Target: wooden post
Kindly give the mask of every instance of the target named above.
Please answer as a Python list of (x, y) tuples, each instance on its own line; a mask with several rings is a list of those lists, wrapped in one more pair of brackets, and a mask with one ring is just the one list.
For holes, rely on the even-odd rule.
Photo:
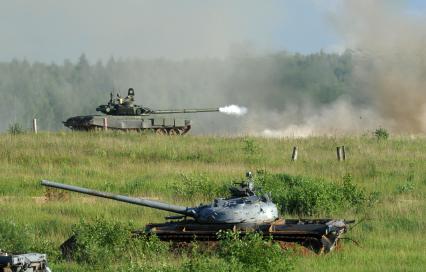
[(292, 156), (292, 161), (296, 161), (297, 160), (298, 152), (297, 147), (295, 146), (293, 147)]
[(104, 130), (107, 130), (108, 128), (108, 121), (106, 117), (104, 117), (103, 120), (103, 124)]
[(337, 147), (336, 148), (337, 160), (340, 161), (342, 160), (342, 154), (341, 147), (339, 146)]
[(38, 130), (37, 127), (37, 120), (38, 119), (34, 118), (32, 123), (33, 127), (33, 131), (36, 135)]
[(345, 146), (338, 146), (340, 147), (336, 147), (336, 152), (338, 161), (342, 161), (346, 160)]

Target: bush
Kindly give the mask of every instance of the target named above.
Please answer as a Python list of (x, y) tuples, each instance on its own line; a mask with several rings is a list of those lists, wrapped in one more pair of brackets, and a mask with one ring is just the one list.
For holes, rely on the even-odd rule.
[(408, 193), (414, 191), (415, 188), (414, 183), (412, 180), (407, 180), (405, 183), (397, 187), (397, 192), (400, 193)]
[(287, 251), (283, 250), (278, 243), (275, 243), (270, 240), (263, 240), (262, 234), (256, 233), (250, 233), (240, 238), (240, 234), (237, 232), (228, 231), (226, 232), (219, 232), (218, 234), (220, 241), (219, 256), (228, 262), (227, 263), (233, 267), (232, 271), (251, 271), (255, 272), (260, 271), (289, 271), (293, 270), (293, 261), (290, 257)]
[(282, 250), (280, 246), (270, 240), (265, 241), (260, 234), (252, 233), (240, 238), (240, 233), (228, 232), (219, 233), (220, 242), (217, 250), (201, 248), (197, 242), (192, 242), (190, 246), (186, 249), (175, 251), (173, 256), (178, 261), (174, 263), (170, 261), (169, 245), (158, 240), (155, 236), (134, 238), (131, 233), (132, 226), (114, 222), (110, 222), (98, 218), (92, 223), (81, 222), (73, 227), (73, 231), (77, 238), (76, 246), (73, 257), (81, 264), (90, 266), (92, 270), (132, 272), (153, 271), (165, 272), (180, 271), (199, 272), (206, 271), (237, 271), (254, 271), (289, 271), (293, 269), (293, 262), (286, 251)]
[(244, 152), (248, 155), (253, 155), (257, 153), (259, 149), (259, 148), (256, 143), (254, 139), (248, 138), (244, 138), (246, 139), (243, 139), (244, 146), (243, 148)]
[(375, 130), (374, 134), (378, 141), (379, 140), (387, 140), (389, 136), (389, 134), (387, 130), (383, 128), (379, 128)]
[(205, 272), (214, 271), (219, 272), (224, 271), (222, 272), (229, 271), (242, 271), (242, 266), (235, 263), (231, 263), (224, 259), (217, 256), (216, 252), (203, 251), (199, 246), (198, 242), (191, 242), (191, 248), (190, 257), (185, 260), (182, 265), (177, 271), (200, 272), (207, 271)]
[(356, 209), (364, 207), (368, 199), (365, 192), (352, 183), (352, 177), (349, 175), (344, 176), (342, 184), (337, 184), (320, 180), (315, 180), (310, 178), (299, 176), (293, 176), (285, 174), (276, 174), (270, 175), (263, 171), (259, 180), (262, 187), (262, 191), (267, 192), (271, 192), (273, 200), (280, 206), (281, 211), (302, 216), (305, 215), (327, 215), (345, 209), (355, 208)]
[(188, 256), (181, 256), (178, 258), (184, 258), (184, 262), (173, 270), (169, 267), (153, 271), (173, 271), (204, 272), (214, 271), (219, 272), (232, 271), (236, 272), (291, 271), (294, 269), (293, 261), (288, 252), (283, 250), (277, 243), (273, 243), (270, 239), (265, 241), (261, 235), (257, 233), (250, 233), (241, 237), (240, 233), (230, 231), (218, 232), (219, 246), (216, 250), (205, 250), (205, 248), (201, 248), (197, 242), (191, 243), (191, 248)]
[(14, 124), (10, 124), (8, 130), (9, 134), (15, 135), (24, 133), (24, 130), (22, 126), (18, 123), (12, 123)]
[(32, 245), (33, 237), (28, 227), (26, 226), (21, 226), (7, 220), (0, 220), (0, 249), (6, 252), (11, 253), (24, 253), (30, 250)]
[(208, 176), (201, 174), (190, 175), (182, 174), (181, 176), (181, 180), (172, 184), (171, 186), (175, 194), (184, 197), (199, 197), (210, 198), (213, 194), (213, 196), (222, 195), (226, 194), (227, 190), (227, 186), (218, 186), (210, 180)]
[(98, 218), (92, 223), (88, 223), (83, 220), (78, 224), (73, 227), (73, 234), (76, 238), (76, 245), (71, 257), (77, 261), (95, 265), (104, 265), (109, 262), (115, 262), (118, 260), (122, 260), (129, 262), (141, 259), (151, 258), (155, 257), (159, 254), (164, 253), (168, 250), (168, 244), (159, 241), (157, 237), (153, 236), (146, 237), (146, 236), (135, 238), (132, 232), (133, 228), (132, 224), (125, 225), (118, 222), (111, 222)]
[(51, 242), (45, 239), (42, 235), (38, 234), (35, 230), (30, 229), (27, 225), (19, 225), (3, 218), (0, 222), (0, 249), (8, 253), (13, 254), (21, 254), (31, 252), (36, 252), (43, 253), (47, 254), (50, 261), (59, 259), (59, 251), (55, 245)]

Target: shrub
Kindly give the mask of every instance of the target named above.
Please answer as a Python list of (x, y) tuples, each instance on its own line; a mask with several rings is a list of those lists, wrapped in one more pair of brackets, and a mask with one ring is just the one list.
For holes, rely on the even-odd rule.
[(387, 140), (389, 136), (389, 132), (385, 129), (383, 128), (379, 128), (375, 130), (374, 134), (378, 141), (379, 140)]
[(201, 174), (197, 174), (193, 175), (181, 174), (181, 180), (172, 184), (171, 186), (175, 194), (179, 195), (183, 197), (196, 197), (194, 196), (209, 198), (212, 196), (221, 195), (225, 194), (227, 190), (227, 186), (217, 186), (217, 184), (213, 183), (208, 176)]
[[(209, 271), (221, 272), (236, 271), (234, 272), (243, 271), (242, 266), (237, 266), (240, 264), (230, 263), (226, 260), (222, 258), (211, 257), (207, 257), (203, 255), (193, 256), (186, 261), (182, 265), (179, 269), (176, 269), (176, 271), (199, 272), (211, 272)], [(245, 271), (251, 271), (250, 269)]]
[(83, 220), (78, 224), (73, 227), (73, 234), (76, 238), (75, 249), (71, 257), (77, 261), (95, 265), (99, 265), (120, 260), (124, 260), (128, 262), (139, 259), (154, 257), (158, 254), (165, 253), (168, 249), (168, 245), (160, 241), (154, 236), (146, 236), (135, 238), (132, 232), (133, 227), (131, 223), (126, 225), (118, 222), (111, 222), (98, 218), (92, 223), (88, 223)]
[(33, 237), (27, 226), (21, 226), (7, 220), (0, 220), (0, 249), (1, 249), (9, 253), (24, 253), (30, 250), (32, 243)]
[(14, 124), (10, 124), (8, 130), (9, 134), (15, 135), (24, 133), (24, 130), (22, 126), (18, 123), (12, 123)]
[(82, 265), (90, 265), (93, 270), (102, 269), (102, 271), (120, 271), (124, 272), (161, 271), (165, 272), (180, 271), (215, 271), (219, 272), (224, 271), (254, 271), (289, 271), (293, 269), (293, 262), (288, 253), (277, 244), (269, 240), (265, 241), (260, 234), (254, 233), (246, 235), (241, 238), (239, 233), (229, 232), (223, 232), (219, 234), (220, 241), (218, 250), (212, 250), (200, 249), (198, 242), (192, 242), (189, 251), (176, 251), (177, 258), (184, 261), (173, 264), (169, 262), (168, 244), (159, 241), (155, 236), (145, 237), (138, 239), (131, 236), (131, 225), (126, 225), (116, 222), (110, 222), (98, 218), (92, 224), (82, 221), (73, 227), (73, 232), (77, 239), (73, 257)]
[(207, 271), (205, 272), (214, 271), (219, 272), (224, 271), (222, 272), (229, 271), (242, 271), (242, 266), (237, 264), (228, 262), (226, 259), (217, 256), (216, 252), (211, 252), (200, 249), (198, 242), (191, 242), (190, 257), (185, 260), (182, 265), (177, 271), (200, 272)]
[(226, 232), (218, 232), (219, 244), (215, 250), (203, 248), (198, 242), (192, 242), (189, 247), (184, 249), (183, 251), (175, 252), (175, 254), (180, 254), (174, 257), (183, 261), (174, 264), (170, 262), (158, 263), (149, 263), (139, 264), (131, 262), (127, 267), (122, 267), (118, 270), (112, 270), (110, 271), (135, 272), (149, 271), (168, 272), (180, 271), (195, 272), (208, 272), (212, 271), (221, 272), (233, 271), (237, 272), (290, 271), (294, 268), (293, 261), (288, 252), (281, 249), (279, 245), (269, 240), (265, 241), (260, 234), (254, 233), (250, 233), (240, 238), (240, 233), (228, 231)]
[(26, 225), (19, 225), (3, 218), (0, 222), (0, 249), (8, 253), (19, 254), (31, 252), (38, 252), (47, 254), (50, 261), (58, 259), (59, 255), (59, 251), (55, 245), (51, 242), (46, 240), (43, 235), (39, 235), (36, 231), (31, 229)]
[(225, 232), (218, 232), (218, 238), (220, 239), (219, 256), (224, 259), (234, 268), (232, 271), (238, 270), (241, 271), (289, 271), (293, 270), (293, 261), (290, 257), (287, 251), (283, 250), (278, 243), (274, 243), (271, 239), (265, 241), (260, 233), (250, 233), (241, 237), (238, 232), (227, 231)]
[(407, 180), (405, 183), (397, 187), (397, 192), (400, 193), (408, 193), (414, 191), (415, 187), (413, 181), (411, 180)]
[(354, 208), (362, 208), (366, 203), (367, 197), (365, 192), (352, 183), (352, 177), (349, 175), (344, 176), (342, 184), (337, 184), (321, 180), (317, 180), (306, 177), (298, 176), (293, 176), (285, 174), (268, 174), (262, 171), (260, 180), (263, 192), (271, 192), (274, 200), (280, 207), (283, 212), (300, 215), (325, 215), (345, 209)]
[(244, 145), (243, 149), (247, 155), (253, 155), (257, 153), (259, 148), (256, 144), (255, 140), (250, 138), (246, 138), (244, 139), (243, 140)]

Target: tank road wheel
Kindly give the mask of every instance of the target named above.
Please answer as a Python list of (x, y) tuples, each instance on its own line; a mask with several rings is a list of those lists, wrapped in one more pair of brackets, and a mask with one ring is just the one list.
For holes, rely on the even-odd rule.
[(179, 135), (181, 134), (179, 130), (180, 129), (174, 128), (173, 128), (169, 130), (168, 133), (168, 134), (172, 136)]
[(137, 110), (136, 108), (136, 115), (141, 115), (142, 113), (142, 109), (138, 108)]
[(162, 128), (158, 128), (157, 130), (156, 128), (156, 134), (159, 135), (167, 135), (168, 133), (166, 129)]

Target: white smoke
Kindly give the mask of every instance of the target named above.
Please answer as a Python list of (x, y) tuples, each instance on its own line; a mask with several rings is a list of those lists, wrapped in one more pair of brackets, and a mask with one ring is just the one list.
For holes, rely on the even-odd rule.
[(240, 116), (245, 115), (248, 111), (246, 107), (244, 107), (236, 105), (227, 105), (229, 106), (220, 107), (219, 110), (221, 112), (230, 115), (235, 115)]

